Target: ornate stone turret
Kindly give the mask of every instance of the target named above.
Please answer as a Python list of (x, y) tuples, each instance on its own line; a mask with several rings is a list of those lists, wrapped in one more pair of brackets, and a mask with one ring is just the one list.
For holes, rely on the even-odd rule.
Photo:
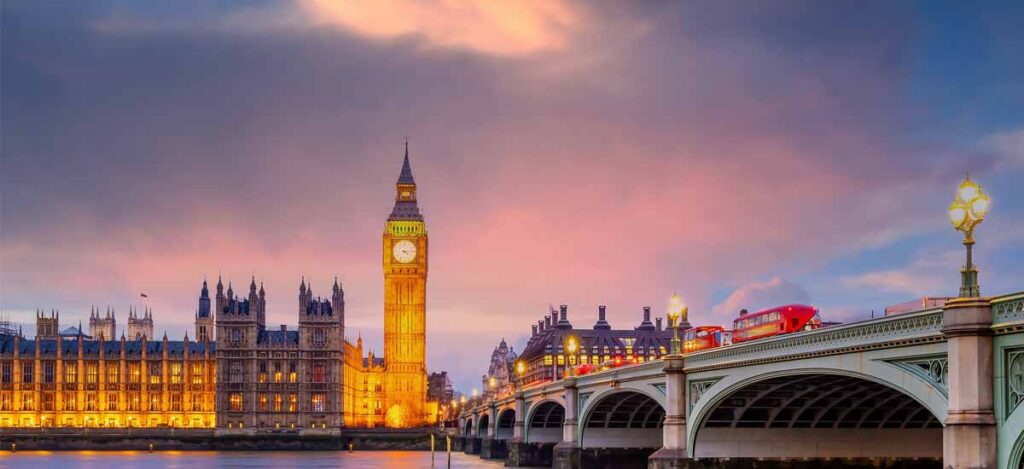
[(195, 318), (195, 337), (200, 343), (214, 340), (214, 317), (211, 313), (211, 302), (207, 282), (204, 280), (200, 294), (198, 307)]

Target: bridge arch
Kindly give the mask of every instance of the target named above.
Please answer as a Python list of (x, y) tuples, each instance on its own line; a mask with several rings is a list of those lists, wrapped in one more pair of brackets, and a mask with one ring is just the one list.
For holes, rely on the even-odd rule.
[(565, 409), (561, 403), (553, 400), (543, 400), (534, 405), (530, 406), (526, 414), (524, 434), (526, 443), (556, 443), (562, 440)]
[(490, 417), (488, 413), (486, 411), (480, 415), (476, 428), (476, 432), (475, 436), (478, 437), (483, 438), (487, 436), (488, 427), (490, 423), (489, 421)]
[(665, 415), (664, 400), (662, 396), (640, 388), (628, 388), (618, 389), (612, 388), (595, 394), (587, 399), (581, 407), (578, 432), (578, 440), (581, 448), (649, 448), (653, 451), (662, 445), (662, 425)]
[(465, 421), (463, 427), (463, 436), (473, 436), (473, 421), (472, 416), (464, 419)]
[(865, 360), (858, 364), (864, 371), (836, 368), (795, 368), (722, 377), (699, 396), (689, 395), (695, 402), (689, 415), (687, 432), (689, 453), (694, 457), (942, 457), (942, 424), (946, 411), (945, 395), (916, 376), (892, 365)]
[(506, 408), (498, 412), (497, 424), (495, 431), (495, 438), (501, 440), (511, 440), (513, 436), (516, 413), (513, 408)]

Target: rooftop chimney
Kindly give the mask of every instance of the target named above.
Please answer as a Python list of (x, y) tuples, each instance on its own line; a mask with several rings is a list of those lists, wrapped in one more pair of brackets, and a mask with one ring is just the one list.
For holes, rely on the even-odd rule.
[(572, 329), (572, 325), (568, 320), (567, 305), (560, 305), (560, 313), (558, 322), (557, 327), (560, 329)]
[(606, 320), (606, 305), (600, 305), (598, 309), (598, 319), (597, 323), (593, 327), (594, 330), (610, 330), (611, 328), (609, 324)]
[(650, 307), (646, 305), (643, 309), (643, 321), (639, 326), (634, 329), (639, 330), (648, 330), (652, 331), (656, 329), (653, 323), (651, 323), (650, 316)]
[(538, 326), (538, 333), (543, 333), (545, 329), (545, 320), (539, 320), (538, 323), (537, 328)]
[(538, 325), (532, 325), (532, 332), (531, 337), (534, 337), (538, 335)]
[(280, 330), (283, 332), (287, 331), (287, 325), (283, 324), (280, 325)]
[(748, 313), (747, 309), (741, 309), (740, 312), (740, 316), (744, 316), (748, 314)]
[(661, 317), (657, 317), (655, 321), (656, 323), (656, 329), (657, 331), (661, 331), (663, 330), (662, 325), (662, 319)]

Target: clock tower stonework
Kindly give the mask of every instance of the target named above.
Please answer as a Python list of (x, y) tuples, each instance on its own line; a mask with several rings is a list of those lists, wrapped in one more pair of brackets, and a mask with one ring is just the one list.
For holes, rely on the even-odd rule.
[(386, 223), (383, 235), (384, 302), (385, 421), (388, 427), (416, 427), (424, 425), (427, 419), (426, 410), (427, 377), (425, 361), (425, 313), (428, 246), (428, 238), (423, 217), (419, 210), (416, 199), (416, 186), (411, 170), (406, 142), (404, 162), (396, 186), (395, 205)]

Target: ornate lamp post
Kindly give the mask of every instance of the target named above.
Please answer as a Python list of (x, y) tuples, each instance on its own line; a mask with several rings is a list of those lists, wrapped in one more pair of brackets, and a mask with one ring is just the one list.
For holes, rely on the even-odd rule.
[(671, 355), (678, 355), (682, 353), (681, 344), (678, 334), (677, 320), (687, 314), (688, 309), (677, 294), (674, 294), (670, 299), (667, 314), (669, 321), (669, 326), (673, 331), (673, 338), (671, 341)]
[(565, 348), (566, 350), (565, 363), (566, 369), (564, 377), (573, 377), (573, 369), (571, 365), (569, 360), (570, 356), (574, 356), (577, 349), (578, 345), (577, 339), (573, 336), (568, 336), (566, 339), (566, 344)]
[(525, 374), (526, 370), (526, 366), (523, 360), (518, 360), (516, 363), (517, 385), (517, 388), (522, 389), (522, 379)]
[(964, 236), (963, 243), (966, 249), (966, 263), (961, 271), (962, 278), (959, 296), (965, 298), (980, 297), (980, 290), (977, 280), (977, 270), (973, 263), (972, 254), (972, 248), (975, 242), (973, 235), (974, 228), (983, 221), (990, 208), (991, 203), (989, 197), (983, 193), (980, 186), (966, 177), (957, 190), (954, 201), (949, 207), (949, 218), (955, 229), (962, 232)]

